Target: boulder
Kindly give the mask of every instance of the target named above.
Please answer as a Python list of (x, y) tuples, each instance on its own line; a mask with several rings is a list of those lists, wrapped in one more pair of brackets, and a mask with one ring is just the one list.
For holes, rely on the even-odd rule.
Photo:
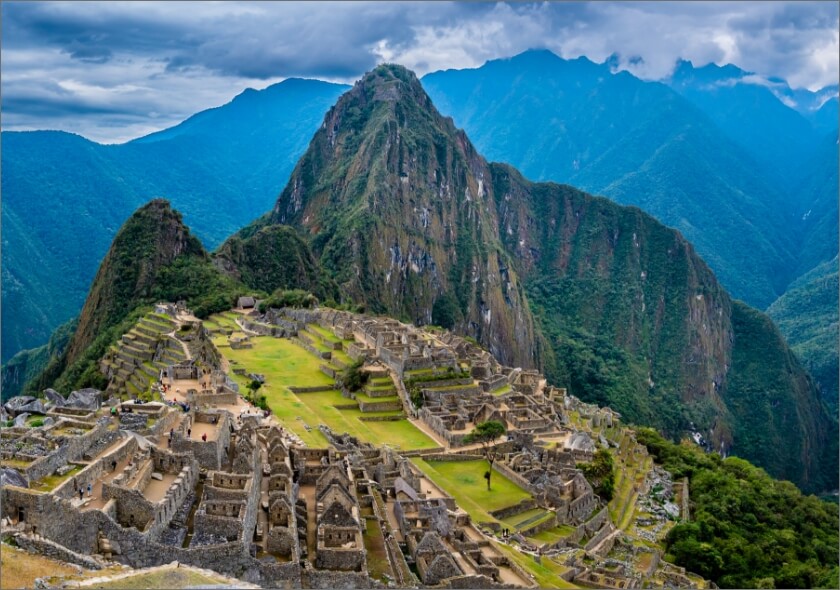
[(44, 420), (43, 425), (44, 427), (51, 426), (55, 423), (55, 420), (51, 417), (45, 417)]
[(53, 407), (62, 407), (66, 404), (66, 400), (63, 395), (51, 388), (47, 388), (44, 392), (45, 398), (55, 406)]
[(11, 419), (11, 418), (5, 407), (1, 406), (0, 407), (0, 422), (6, 422)]
[(14, 416), (23, 411), (20, 408), (36, 400), (36, 398), (29, 396), (16, 396), (9, 399), (4, 405), (4, 407), (10, 415)]
[(151, 475), (151, 478), (160, 481), (162, 481), (163, 477), (161, 473), (157, 472), (153, 472)]
[(21, 413), (23, 414), (19, 414), (15, 417), (14, 424), (15, 427), (26, 427), (26, 421), (31, 414), (25, 413)]
[(16, 469), (3, 467), (5, 468), (0, 468), (0, 486), (3, 487), (10, 485), (24, 488), (28, 488), (29, 486), (28, 482), (24, 476), (19, 472)]
[(43, 402), (39, 399), (35, 399), (29, 403), (21, 407), (20, 407), (18, 411), (25, 412), (32, 414), (38, 414), (42, 415), (46, 414), (46, 409)]
[(91, 388), (86, 388), (80, 390), (74, 391), (68, 396), (66, 405), (70, 407), (95, 411), (101, 407), (102, 401), (102, 391)]

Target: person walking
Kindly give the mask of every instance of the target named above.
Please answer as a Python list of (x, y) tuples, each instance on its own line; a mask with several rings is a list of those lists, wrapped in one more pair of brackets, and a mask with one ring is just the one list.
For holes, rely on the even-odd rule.
[(78, 491), (80, 497), (80, 501), (84, 500), (83, 499), (83, 496), (84, 492), (83, 488), (80, 488)]
[(89, 482), (87, 490), (88, 492), (88, 496), (91, 497), (92, 495), (92, 484), (90, 483)]

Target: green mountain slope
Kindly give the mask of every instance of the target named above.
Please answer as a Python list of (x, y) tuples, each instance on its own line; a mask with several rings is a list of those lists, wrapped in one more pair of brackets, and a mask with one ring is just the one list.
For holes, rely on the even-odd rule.
[(72, 134), (57, 132), (2, 133), (2, 222), (3, 228), (2, 273), (2, 360), (9, 359), (16, 351), (45, 343), (52, 329), (78, 314), (99, 263), (120, 226), (136, 208), (155, 197), (166, 197), (180, 209), (198, 237), (211, 248), (270, 206), (327, 109), (347, 86), (317, 81), (290, 79), (261, 91), (247, 90), (225, 106), (199, 113), (178, 126), (123, 145), (101, 145)]
[(138, 209), (119, 230), (95, 277), (72, 336), (57, 356), (52, 357), (43, 372), (27, 386), (29, 392), (38, 392), (50, 385), (62, 391), (90, 385), (104, 387), (103, 376), (99, 373), (97, 363), (109, 345), (123, 334), (157, 300), (186, 300), (196, 314), (202, 316), (232, 306), (237, 298), (245, 289), (218, 271), (199, 241), (183, 223), (180, 213), (172, 209), (166, 200), (157, 199)]
[(786, 293), (770, 306), (767, 312), (776, 323), (789, 344), (801, 359), (819, 386), (823, 399), (837, 417), (838, 406), (838, 371), (838, 342), (840, 335), (838, 327), (838, 260), (836, 256), (832, 261), (820, 265), (794, 282)]
[[(272, 210), (232, 239), (246, 243), (266, 228), (290, 225), (302, 234), (325, 272), (337, 282), (344, 297), (367, 303), (368, 308), (424, 324), (443, 319), (458, 332), (475, 337), (508, 364), (543, 367), (558, 385), (569, 385), (575, 395), (615, 407), (633, 421), (653, 425), (675, 436), (691, 431), (706, 438), (712, 447), (744, 456), (810, 489), (821, 489), (836, 473), (823, 444), (838, 432), (812, 384), (766, 316), (733, 302), (685, 238), (636, 209), (623, 207), (566, 186), (529, 182), (511, 167), (486, 163), (463, 132), (439, 115), (413, 75), (399, 66), (382, 66), (367, 75), (330, 110)], [(775, 352), (767, 363), (783, 362), (790, 377), (781, 380), (746, 343), (772, 341)], [(758, 402), (774, 418), (757, 429), (747, 416)], [(778, 441), (790, 448), (781, 463), (775, 458)], [(242, 277), (260, 268), (245, 270), (245, 262), (235, 265)]]

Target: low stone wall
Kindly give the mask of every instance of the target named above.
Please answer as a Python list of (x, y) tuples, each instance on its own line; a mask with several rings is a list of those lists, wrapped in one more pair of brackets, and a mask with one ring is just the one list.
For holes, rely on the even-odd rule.
[(500, 520), (537, 508), (539, 504), (532, 498), (522, 500), (515, 505), (507, 507), (495, 511), (489, 512), (493, 517)]
[(39, 536), (35, 536), (19, 533), (15, 533), (13, 537), (16, 545), (22, 549), (29, 552), (39, 554), (60, 561), (77, 565), (87, 569), (97, 570), (102, 569), (106, 565), (90, 556), (81, 554), (70, 550), (65, 547), (47, 539)]
[(535, 492), (530, 482), (517, 473), (515, 472), (502, 462), (498, 461), (494, 463), (494, 469), (521, 487), (531, 493)]
[(448, 453), (436, 453), (424, 455), (424, 460), (429, 461), (445, 461), (452, 462), (469, 461), (482, 460), (484, 459), (483, 455), (470, 454), (466, 452), (462, 454)]
[[(405, 416), (401, 414), (397, 415), (387, 416), (361, 416), (357, 419), (364, 422), (376, 422), (399, 421), (405, 419)], [(400, 406), (399, 410), (403, 409)]]
[(358, 405), (360, 410), (363, 412), (376, 412), (399, 411), (403, 410), (401, 402), (397, 400), (391, 401), (363, 402), (360, 401)]
[[(120, 463), (127, 457), (133, 455), (138, 449), (137, 439), (131, 436), (126, 439), (124, 443), (106, 455), (101, 456), (95, 461), (91, 463), (76, 475), (69, 479), (53, 490), (52, 494), (59, 498), (74, 499), (77, 495), (79, 488), (86, 489), (88, 484), (94, 484), (106, 470), (110, 472), (112, 461)], [(74, 490), (74, 479), (76, 488)]]
[(555, 512), (553, 517), (545, 521), (520, 531), (520, 534), (527, 537), (529, 536), (533, 536), (547, 530), (554, 528), (559, 524), (558, 519)]
[(292, 340), (293, 341), (300, 346), (315, 355), (316, 357), (327, 360), (331, 359), (332, 353), (329, 351), (325, 351), (323, 352), (319, 350), (306, 340), (302, 338), (297, 337), (293, 337)]
[(329, 391), (335, 389), (335, 385), (331, 386), (320, 386), (302, 387), (290, 386), (288, 389), (296, 394), (315, 393)]

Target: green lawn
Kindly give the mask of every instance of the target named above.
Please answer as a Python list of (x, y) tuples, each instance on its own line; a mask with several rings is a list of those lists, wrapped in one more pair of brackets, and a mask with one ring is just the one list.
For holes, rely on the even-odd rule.
[(528, 537), (530, 539), (536, 542), (553, 544), (571, 535), (574, 531), (574, 527), (567, 525), (560, 525), (556, 527)]
[(322, 339), (326, 341), (334, 343), (341, 342), (341, 339), (334, 335), (331, 331), (324, 328), (319, 325), (315, 324), (309, 324), (307, 327), (307, 331), (311, 331), (316, 333)]
[(513, 505), (532, 496), (529, 493), (496, 471), (492, 472), (491, 491), (487, 490), (486, 481), (483, 476), (489, 467), (485, 460), (463, 461), (438, 461), (428, 462), (419, 458), (411, 458), (413, 462), (436, 484), (453, 497), (459, 505), (471, 515), (474, 521), (496, 521), (488, 512)]
[[(364, 414), (358, 409), (338, 409), (333, 406), (355, 403), (351, 399), (343, 398), (338, 390), (310, 393), (293, 394), (288, 388), (292, 386), (307, 387), (334, 385), (334, 381), (319, 370), (323, 361), (291, 340), (260, 336), (252, 338), (253, 348), (236, 350), (221, 345), (220, 351), (231, 361), (248, 372), (264, 374), (266, 381), (258, 393), (266, 396), (267, 403), (279, 420), (299, 436), (308, 446), (321, 447), (326, 446), (326, 440), (317, 428), (322, 422), (338, 433), (346, 432), (365, 441), (380, 445), (386, 443), (402, 450), (434, 448), (437, 444), (407, 420), (375, 422), (361, 421), (360, 417), (401, 415), (401, 412), (373, 413)], [(242, 375), (233, 377), (242, 386), (247, 385), (248, 379)], [(213, 341), (218, 345), (227, 343), (227, 338), (218, 335)], [(303, 424), (310, 426), (312, 430), (307, 430)]]
[(384, 581), (383, 575), (387, 575), (393, 577), (384, 542), (384, 536), (378, 521), (375, 519), (369, 519), (366, 523), (366, 530), (363, 535), (366, 551), (367, 549), (367, 566), (370, 577), (375, 580)]
[(492, 394), (496, 396), (500, 396), (508, 393), (512, 391), (512, 387), (508, 384), (504, 384), (504, 385), (498, 388), (491, 391)]

